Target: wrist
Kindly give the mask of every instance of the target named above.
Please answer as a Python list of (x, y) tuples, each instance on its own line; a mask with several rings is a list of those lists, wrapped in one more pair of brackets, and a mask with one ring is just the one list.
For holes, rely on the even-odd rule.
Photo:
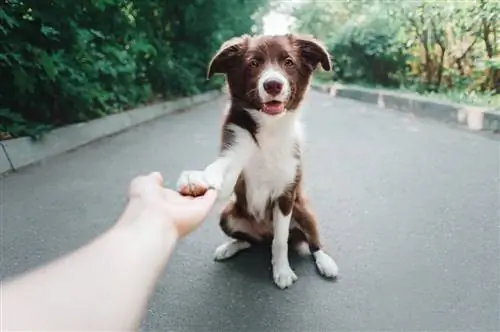
[(178, 241), (179, 237), (179, 233), (171, 217), (166, 214), (162, 209), (157, 209), (153, 207), (150, 207), (145, 209), (140, 213), (135, 222), (139, 226), (137, 227), (142, 227), (143, 231), (149, 233), (154, 233), (158, 234), (161, 238), (166, 239)]
[(128, 264), (140, 267), (147, 266), (147, 270), (140, 273), (156, 277), (162, 272), (166, 265), (177, 244), (179, 237), (178, 233), (173, 224), (169, 222), (165, 222), (164, 218), (159, 218), (158, 214), (151, 210), (144, 210), (135, 216), (133, 220), (129, 220), (126, 222), (118, 222), (107, 234), (108, 243), (112, 243), (113, 248), (119, 251), (121, 257), (126, 257)]
[(117, 222), (117, 226), (131, 232), (137, 236), (144, 235), (146, 240), (150, 237), (157, 237), (160, 239), (167, 241), (173, 241), (177, 242), (180, 236), (178, 231), (173, 221), (166, 211), (160, 207), (149, 204), (145, 204), (140, 201), (131, 200), (127, 205), (123, 214)]

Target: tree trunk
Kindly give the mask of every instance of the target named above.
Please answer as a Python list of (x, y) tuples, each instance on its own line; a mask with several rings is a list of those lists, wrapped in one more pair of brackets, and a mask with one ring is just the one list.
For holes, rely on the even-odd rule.
[(446, 49), (442, 46), (440, 44), (441, 51), (440, 60), (438, 70), (438, 74), (437, 81), (435, 89), (436, 92), (440, 91), (439, 90), (441, 85), (442, 77), (444, 69), (444, 61)]
[(460, 76), (465, 76), (465, 74), (461, 58), (457, 59), (456, 58), (455, 62), (460, 73)]

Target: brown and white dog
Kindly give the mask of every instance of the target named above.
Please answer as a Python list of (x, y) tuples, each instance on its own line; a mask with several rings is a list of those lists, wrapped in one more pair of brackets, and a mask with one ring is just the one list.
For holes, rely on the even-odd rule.
[(302, 134), (299, 116), (299, 109), (305, 93), (308, 89), (311, 76), (319, 63), (326, 72), (331, 69), (330, 57), (323, 45), (313, 38), (290, 34), (274, 36), (251, 36), (245, 35), (226, 41), (212, 59), (208, 71), (208, 78), (215, 74), (225, 74), (229, 90), (230, 102), (222, 128), (222, 143), (218, 157), (202, 171), (183, 171), (177, 183), (178, 192), (189, 195), (199, 195), (209, 188), (219, 189), (219, 199), (230, 199), (220, 215), (220, 228), (232, 240), (217, 247), (214, 255), (216, 260), (226, 259), (258, 242), (267, 241), (271, 242), (273, 279), (277, 286), (282, 289), (291, 286), (298, 278), (290, 266), (288, 256), (288, 246), (292, 246), (302, 254), (312, 254), (319, 272), (324, 276), (332, 278), (337, 276), (338, 268), (335, 261), (322, 249), (316, 220), (306, 201), (302, 191)]

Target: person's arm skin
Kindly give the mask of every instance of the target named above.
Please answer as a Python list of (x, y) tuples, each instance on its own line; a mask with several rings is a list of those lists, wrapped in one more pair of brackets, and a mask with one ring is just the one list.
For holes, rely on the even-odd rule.
[(2, 283), (1, 306), (2, 330), (41, 330), (50, 331), (59, 330), (114, 331), (137, 330), (144, 314), (150, 296), (178, 240), (194, 230), (208, 214), (216, 199), (216, 192), (208, 191), (204, 196), (193, 198), (180, 196), (178, 193), (162, 187), (162, 176), (158, 173), (153, 173), (148, 176), (141, 176), (132, 181), (129, 191), (129, 201), (125, 210), (115, 225), (109, 230), (90, 243), (70, 254), (15, 279)]

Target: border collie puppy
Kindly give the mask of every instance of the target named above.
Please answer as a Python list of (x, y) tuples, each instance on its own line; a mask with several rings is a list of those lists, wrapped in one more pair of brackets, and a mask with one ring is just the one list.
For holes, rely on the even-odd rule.
[(276, 285), (282, 289), (290, 287), (298, 278), (290, 266), (288, 256), (289, 245), (303, 254), (312, 255), (321, 275), (331, 278), (337, 277), (338, 268), (333, 259), (326, 253), (321, 244), (316, 219), (308, 205), (303, 193), (302, 174), (302, 157), (303, 143), (299, 115), (300, 105), (309, 86), (311, 76), (319, 63), (325, 71), (331, 70), (330, 57), (324, 46), (312, 37), (289, 34), (272, 36), (253, 36), (245, 35), (227, 40), (214, 56), (209, 65), (208, 78), (220, 73), (226, 76), (230, 99), (221, 130), (221, 141), (219, 156), (202, 171), (183, 171), (177, 183), (179, 193), (195, 196), (203, 194), (210, 187), (219, 191), (219, 198), (226, 198), (228, 202), (220, 214), (220, 228), (231, 240), (217, 247), (214, 254), (216, 260), (227, 259), (259, 242), (268, 241), (271, 245), (273, 278)]

